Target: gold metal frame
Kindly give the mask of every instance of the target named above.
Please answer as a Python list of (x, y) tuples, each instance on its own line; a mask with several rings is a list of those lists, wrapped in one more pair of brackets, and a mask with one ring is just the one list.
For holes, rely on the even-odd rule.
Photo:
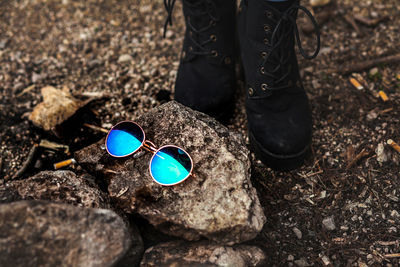
[[(164, 145), (159, 148), (155, 147), (157, 146), (152, 142), (146, 139), (145, 133), (142, 127), (135, 122), (133, 121), (125, 120), (127, 121), (122, 121), (113, 126), (108, 132), (107, 136), (105, 140), (105, 147), (107, 151), (107, 153), (113, 157), (114, 157), (118, 158), (127, 157), (134, 154), (142, 149), (152, 153), (153, 154), (151, 160), (150, 158), (149, 167), (149, 172), (153, 180), (158, 184), (164, 186), (171, 186), (179, 184), (186, 180), (187, 178), (191, 176), (195, 177), (196, 176), (192, 173), (193, 169), (193, 160), (189, 153), (180, 147), (173, 145)], [(176, 183), (172, 184), (163, 184), (157, 181), (154, 177), (151, 171), (151, 163), (153, 159), (156, 155), (158, 151), (166, 147), (175, 147), (181, 150), (188, 155), (191, 162), (191, 168), (187, 176), (180, 181)], [(124, 156), (118, 156), (112, 155), (109, 151), (107, 147), (107, 143), (108, 137), (111, 131), (118, 125), (122, 123), (126, 123), (126, 122), (135, 124), (136, 125), (140, 128), (143, 134), (143, 140), (140, 146), (134, 151)]]

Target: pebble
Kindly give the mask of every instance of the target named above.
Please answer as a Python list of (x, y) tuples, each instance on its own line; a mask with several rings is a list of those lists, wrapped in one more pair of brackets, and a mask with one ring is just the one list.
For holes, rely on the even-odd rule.
[(327, 217), (324, 219), (323, 219), (322, 223), (325, 229), (331, 231), (336, 229), (336, 228), (333, 217), (331, 216), (332, 217)]
[(375, 68), (372, 68), (369, 72), (370, 77), (375, 77), (378, 73), (379, 75), (379, 69), (377, 67), (373, 67)]
[(292, 255), (288, 255), (287, 260), (289, 261), (293, 261), (294, 260), (294, 256)]
[(377, 156), (377, 158), (376, 158), (378, 162), (382, 163), (388, 161), (388, 156), (386, 152), (385, 153), (385, 148), (383, 144), (384, 143), (379, 143), (375, 151), (375, 152)]
[(300, 267), (306, 267), (311, 266), (307, 261), (305, 258), (301, 258), (298, 260), (294, 261), (295, 264)]
[(129, 62), (133, 61), (133, 57), (130, 55), (128, 54), (125, 54), (121, 55), (118, 59), (118, 63), (129, 63)]
[(293, 232), (294, 232), (298, 239), (302, 239), (302, 233), (297, 227), (293, 227), (295, 228), (292, 228)]
[(311, 6), (315, 7), (322, 6), (326, 5), (330, 3), (330, 0), (310, 0), (310, 2)]
[(327, 266), (331, 264), (331, 263), (329, 259), (326, 255), (325, 255), (321, 257), (322, 263), (323, 261), (324, 266)]

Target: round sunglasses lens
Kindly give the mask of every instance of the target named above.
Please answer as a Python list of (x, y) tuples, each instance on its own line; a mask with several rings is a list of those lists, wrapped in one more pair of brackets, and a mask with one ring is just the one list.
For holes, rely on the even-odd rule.
[(106, 142), (106, 146), (108, 151), (112, 156), (119, 157), (127, 156), (133, 153), (140, 148), (144, 140), (144, 134), (142, 130), (136, 123), (130, 122), (121, 122), (113, 127), (110, 131), (107, 137)]
[(152, 175), (156, 182), (163, 185), (173, 185), (181, 182), (188, 177), (192, 169), (192, 161), (190, 157), (186, 152), (179, 148), (174, 146), (165, 146), (160, 149), (153, 157), (150, 163), (150, 170)]

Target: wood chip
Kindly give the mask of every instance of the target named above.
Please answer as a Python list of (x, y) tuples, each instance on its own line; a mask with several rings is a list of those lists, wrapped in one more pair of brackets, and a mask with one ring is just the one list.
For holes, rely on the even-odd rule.
[(399, 258), (400, 257), (400, 253), (395, 253), (393, 254), (387, 254), (383, 256), (386, 258)]
[(76, 163), (75, 159), (71, 158), (72, 159), (69, 159), (53, 164), (55, 170), (57, 170), (61, 168), (69, 166)]
[(385, 92), (381, 90), (381, 91), (378, 92), (379, 97), (385, 102), (389, 100), (389, 98)]
[(64, 151), (64, 153), (69, 154), (69, 146), (67, 145), (60, 144), (43, 139), (40, 143), (39, 146), (41, 147), (50, 149), (55, 150), (63, 149)]
[(363, 90), (365, 88), (354, 78), (350, 78), (350, 82), (355, 88), (359, 90)]
[(387, 140), (387, 144), (389, 145), (398, 152), (400, 153), (400, 145), (399, 145), (394, 141), (392, 139), (388, 139), (390, 140)]

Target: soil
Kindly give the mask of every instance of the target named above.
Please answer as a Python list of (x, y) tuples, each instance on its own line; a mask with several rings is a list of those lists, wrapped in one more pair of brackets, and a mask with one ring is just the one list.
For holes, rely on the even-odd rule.
[[(400, 7), (397, 0), (356, 1), (338, 0), (337, 6), (321, 27), (322, 49), (317, 59), (310, 61), (298, 56), (304, 85), (311, 101), (314, 124), (312, 155), (303, 167), (290, 172), (276, 172), (266, 167), (252, 154), (253, 182), (259, 193), (268, 221), (260, 235), (250, 243), (259, 245), (268, 254), (268, 266), (308, 265), (361, 266), (399, 266), (400, 260), (400, 213), (399, 208), (400, 154), (386, 143), (389, 138), (400, 143), (400, 79), (400, 64), (382, 64), (358, 73), (357, 80), (364, 83), (364, 89), (358, 90), (349, 82), (350, 74), (344, 76), (339, 72), (345, 66), (371, 59), (398, 54), (400, 50)], [(32, 147), (44, 139), (69, 146), (71, 153), (98, 140), (105, 134), (85, 127), (83, 122), (107, 128), (118, 121), (128, 119), (133, 120), (150, 109), (172, 99), (184, 29), (185, 28), (179, 0), (174, 11), (173, 26), (168, 28), (165, 39), (161, 38), (166, 14), (162, 1), (117, 0), (87, 1), (57, 0), (6, 1), (0, 0), (0, 183), (10, 180), (24, 164)], [(84, 98), (84, 93), (97, 92), (103, 95), (88, 105), (59, 129), (49, 133), (34, 126), (28, 119), (28, 114), (41, 100), (40, 89), (48, 84), (58, 88), (67, 86), (73, 95)], [(23, 179), (39, 171), (53, 168), (52, 163), (72, 157), (62, 151), (39, 147), (19, 179)], [(234, 117), (226, 124), (231, 130), (242, 134), (247, 140), (243, 82), (238, 80), (239, 89)], [(357, 21), (358, 30), (344, 19), (346, 13), (350, 18), (356, 14), (370, 19), (387, 18), (369, 27)], [(315, 48), (314, 36), (302, 35), (303, 46), (310, 52)], [(387, 93), (389, 100), (385, 102), (376, 95), (380, 89)], [(299, 28), (305, 23), (302, 17), (298, 19)], [(321, 8), (315, 11), (316, 16), (326, 11)], [(378, 146), (384, 149), (383, 153), (377, 151)], [(308, 1), (302, 1), (308, 7)]]

